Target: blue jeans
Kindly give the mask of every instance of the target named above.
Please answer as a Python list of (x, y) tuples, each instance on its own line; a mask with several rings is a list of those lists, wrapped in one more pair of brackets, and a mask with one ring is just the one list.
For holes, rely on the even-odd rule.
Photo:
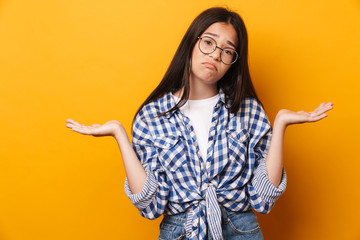
[[(234, 212), (221, 207), (222, 217), (222, 226), (223, 236), (224, 240), (263, 240), (263, 236), (255, 214), (251, 209), (245, 212)], [(169, 216), (165, 215), (160, 225), (160, 231), (159, 240), (172, 240), (185, 239), (185, 225), (187, 214), (187, 212), (175, 215)], [(209, 231), (208, 230), (207, 239), (209, 240), (213, 239)]]

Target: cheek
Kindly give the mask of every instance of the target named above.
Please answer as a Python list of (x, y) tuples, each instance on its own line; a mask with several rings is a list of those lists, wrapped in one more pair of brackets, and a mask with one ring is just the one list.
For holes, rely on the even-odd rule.
[(201, 68), (202, 56), (203, 58), (202, 53), (199, 54), (198, 52), (194, 51), (192, 55), (191, 62), (191, 69), (192, 73), (194, 70), (195, 72)]
[(221, 73), (222, 76), (224, 76), (230, 68), (232, 66), (222, 64)]
[(191, 62), (194, 63), (196, 63), (200, 60), (201, 56), (200, 54), (202, 54), (198, 52), (197, 49), (193, 49), (195, 50), (192, 52)]

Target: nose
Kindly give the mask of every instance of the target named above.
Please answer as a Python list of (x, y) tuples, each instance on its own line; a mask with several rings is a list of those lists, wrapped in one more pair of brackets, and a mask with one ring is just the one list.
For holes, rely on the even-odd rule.
[(221, 59), (220, 54), (221, 56), (222, 49), (216, 46), (215, 51), (210, 54), (211, 57), (215, 59), (213, 60), (220, 61)]

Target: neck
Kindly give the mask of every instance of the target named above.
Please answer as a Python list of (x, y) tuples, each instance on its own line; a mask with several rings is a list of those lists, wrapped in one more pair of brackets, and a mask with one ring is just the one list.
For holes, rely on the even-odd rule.
[[(218, 95), (218, 90), (216, 84), (213, 85), (203, 84), (194, 83), (190, 82), (190, 87), (189, 100), (197, 100), (209, 98), (215, 96), (217, 93)], [(200, 86), (193, 86), (195, 85), (202, 85)]]
[[(218, 94), (218, 92), (219, 92), (216, 84), (207, 84), (195, 83), (191, 81), (190, 80), (190, 85), (189, 100), (199, 100), (209, 98), (214, 96)], [(173, 94), (180, 99), (183, 93), (183, 88), (182, 88)]]

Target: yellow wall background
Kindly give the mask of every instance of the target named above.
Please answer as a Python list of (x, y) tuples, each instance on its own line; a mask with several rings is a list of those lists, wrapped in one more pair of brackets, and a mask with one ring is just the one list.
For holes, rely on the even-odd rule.
[(289, 126), (285, 137), (284, 156), (288, 179), (287, 191), (278, 201), (269, 215), (258, 215), (265, 239), (295, 240), (342, 239), (360, 239), (359, 208), (360, 198), (359, 127), (360, 33), (360, 4), (359, 0), (329, 1), (296, 0), (292, 1), (240, 0), (165, 1), (63, 0), (0, 0), (0, 240), (74, 240), (157, 239), (160, 219), (152, 221), (142, 218), (127, 198), (123, 189), (125, 175), (120, 154), (115, 140), (109, 137), (97, 138), (76, 134), (65, 127), (65, 119), (71, 118), (85, 124), (102, 123), (112, 119), (119, 119), (130, 133), (132, 118), (138, 107), (159, 82), (166, 70), (184, 33), (194, 18), (207, 7), (227, 6), (236, 11), (243, 17), (249, 33), (249, 63), (254, 84), (271, 122), (280, 108), (311, 111), (322, 102), (333, 101), (334, 107), (328, 117), (317, 123)]

